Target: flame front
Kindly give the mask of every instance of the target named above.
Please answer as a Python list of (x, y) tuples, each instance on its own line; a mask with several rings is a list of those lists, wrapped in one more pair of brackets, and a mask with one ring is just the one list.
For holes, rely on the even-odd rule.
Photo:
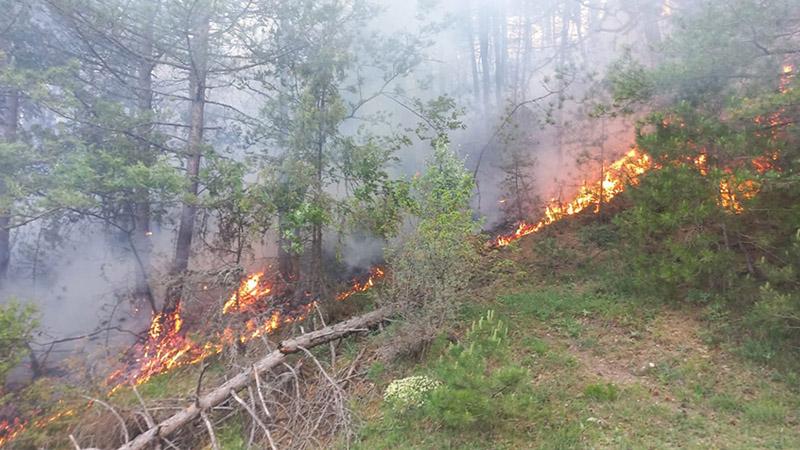
[[(223, 305), (222, 314), (246, 313), (256, 315), (263, 311), (269, 311), (266, 317), (251, 317), (246, 320), (242, 329), (227, 327), (212, 339), (202, 344), (194, 341), (183, 330), (184, 319), (181, 314), (182, 306), (180, 302), (173, 310), (154, 315), (149, 328), (146, 342), (141, 346), (133, 365), (115, 371), (108, 379), (112, 394), (127, 383), (141, 384), (146, 382), (156, 375), (184, 366), (196, 364), (209, 357), (220, 353), (226, 346), (237, 342), (243, 344), (260, 337), (271, 334), (284, 325), (304, 320), (316, 305), (316, 300), (297, 307), (290, 311), (270, 310), (268, 299), (274, 288), (266, 278), (264, 272), (256, 272), (246, 277)], [(351, 288), (337, 296), (337, 300), (342, 301), (359, 292), (364, 292), (372, 288), (378, 280), (384, 277), (385, 273), (381, 267), (371, 269), (369, 278), (364, 282), (354, 281)]]
[(251, 275), (241, 283), (238, 289), (230, 297), (223, 307), (223, 314), (227, 314), (231, 312), (240, 312), (252, 307), (258, 303), (262, 299), (272, 292), (272, 285), (262, 283), (264, 276), (264, 272), (259, 272)]
[(21, 419), (17, 417), (12, 420), (0, 420), (0, 448), (14, 440), (25, 428), (27, 421)]
[(337, 301), (343, 301), (355, 294), (365, 292), (371, 289), (377, 281), (385, 277), (385, 271), (380, 267), (375, 267), (370, 270), (369, 278), (363, 282), (356, 280), (353, 281), (353, 285), (350, 289), (339, 294), (336, 298)]
[(545, 210), (543, 219), (536, 223), (520, 222), (515, 232), (497, 237), (491, 244), (494, 247), (504, 247), (521, 238), (535, 233), (565, 217), (574, 215), (594, 206), (595, 212), (599, 212), (599, 205), (612, 199), (624, 191), (626, 184), (638, 184), (639, 177), (653, 167), (650, 156), (642, 152), (637, 148), (633, 148), (624, 156), (610, 165), (604, 172), (603, 179), (591, 185), (584, 184), (574, 199), (567, 203), (562, 203), (556, 200), (552, 200)]
[[(10, 421), (6, 419), (0, 421), (0, 448), (16, 439), (25, 429), (30, 421), (17, 417)], [(46, 426), (63, 418), (75, 416), (79, 411), (75, 409), (64, 409), (48, 416), (43, 417), (33, 422), (34, 427), (41, 428)], [(86, 407), (91, 406), (94, 402), (89, 402)]]
[[(183, 330), (182, 304), (178, 303), (174, 309), (153, 315), (146, 341), (142, 346), (133, 371), (130, 367), (113, 372), (107, 381), (113, 386), (110, 395), (127, 383), (142, 384), (154, 376), (182, 366), (194, 364), (221, 352), (224, 346), (237, 342), (244, 343), (274, 332), (283, 325), (304, 320), (317, 303), (313, 301), (289, 313), (273, 310), (264, 321), (252, 317), (244, 323), (244, 331), (238, 334), (231, 328), (226, 328), (212, 340), (201, 345), (193, 341)], [(520, 222), (514, 233), (499, 236), (490, 243), (494, 248), (504, 247), (521, 238), (535, 233), (560, 220), (593, 207), (596, 214), (601, 205), (618, 196), (629, 185), (636, 185), (643, 174), (660, 166), (647, 154), (635, 147), (603, 171), (603, 178), (591, 185), (584, 184), (574, 199), (565, 204), (553, 199), (545, 209), (543, 219), (536, 223)], [(257, 272), (244, 279), (223, 305), (222, 314), (253, 312), (266, 308), (265, 299), (273, 292), (273, 286), (265, 280), (265, 272)], [(737, 181), (730, 170), (726, 170), (729, 176), (720, 181), (718, 202), (720, 206), (737, 214), (744, 211), (739, 199), (749, 199), (757, 195), (760, 187), (755, 180)], [(354, 280), (352, 287), (336, 296), (336, 300), (343, 301), (358, 293), (369, 291), (377, 281), (385, 277), (385, 269), (374, 267), (365, 281)], [(23, 432), (29, 421), (18, 417), (11, 420), (0, 420), (0, 448), (11, 442)], [(775, 150), (752, 160), (752, 166), (758, 173), (774, 170), (780, 154)], [(779, 131), (783, 112), (782, 108), (765, 119), (760, 116), (755, 119), (756, 124), (765, 126), (774, 137)], [(779, 92), (789, 92), (791, 81), (795, 75), (795, 65), (783, 64)], [(69, 409), (35, 420), (34, 426), (43, 427), (62, 418), (75, 415), (78, 411)], [(707, 154), (701, 152), (690, 161), (704, 176), (709, 174)]]

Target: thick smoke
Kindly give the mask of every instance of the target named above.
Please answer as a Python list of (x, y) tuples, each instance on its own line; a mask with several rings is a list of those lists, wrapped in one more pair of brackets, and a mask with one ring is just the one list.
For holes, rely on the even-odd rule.
[[(623, 33), (604, 33), (598, 30), (618, 27), (630, 21), (630, 13), (596, 17), (580, 1), (572, 18), (574, 22), (560, 48), (551, 48), (543, 40), (541, 27), (527, 37), (535, 69), (528, 67), (525, 79), (519, 79), (519, 73), (505, 74), (515, 85), (491, 86), (492, 94), (481, 96), (473, 90), (478, 77), (490, 76), (492, 68), (479, 66), (492, 59), (474, 60), (482, 44), (464, 31), (470, 27), (479, 28), (481, 15), (505, 13), (508, 48), (504, 50), (513, 55), (522, 43), (523, 11), (508, 6), (503, 12), (497, 9), (502, 2), (457, 0), (408, 2), (383, 1), (383, 10), (374, 20), (371, 28), (388, 33), (420, 30), (434, 23), (441, 28), (428, 50), (426, 59), (415, 71), (397, 82), (408, 97), (431, 99), (444, 94), (451, 96), (468, 112), (463, 118), (467, 129), (452, 133), (452, 142), (470, 170), (476, 170), (479, 189), (475, 201), (476, 213), (486, 218), (487, 228), (510, 221), (503, 207), (509, 194), (503, 186), (509, 148), (515, 147), (521, 157), (533, 163), (523, 170), (532, 183), (531, 198), (539, 199), (523, 213), (533, 218), (541, 211), (542, 202), (570, 196), (584, 180), (598, 179), (603, 163), (617, 158), (632, 142), (632, 124), (621, 119), (589, 119), (593, 106), (587, 96), (596, 90), (605, 69), (633, 38)], [(42, 316), (41, 342), (88, 334), (107, 327), (117, 342), (130, 342), (128, 331), (140, 331), (150, 314), (148, 304), (129, 296), (136, 282), (137, 264), (125, 242), (100, 225), (86, 224), (70, 232), (57, 250), (36, 245), (41, 234), (38, 224), (16, 230), (12, 276), (0, 294), (2, 303), (14, 297), (37, 304)], [(367, 267), (381, 261), (386, 242), (369, 236), (337, 236), (332, 232), (325, 247), (351, 271)], [(398, 153), (399, 163), (390, 169), (396, 177), (410, 177), (422, 170), (431, 150), (429, 143), (420, 141)], [(166, 273), (174, 242), (174, 226), (165, 224), (164, 229), (153, 236), (155, 277)], [(275, 235), (267, 235), (251, 249), (239, 263), (247, 269), (265, 267), (278, 255)], [(249, 95), (226, 86), (211, 92), (211, 99), (224, 102), (255, 118), (261, 106)], [(390, 98), (378, 97), (363, 112), (389, 111), (394, 121), (412, 125), (418, 118)], [(231, 134), (209, 133), (210, 144), (227, 149), (232, 157), (241, 158), (252, 148), (230, 145)], [(200, 253), (192, 261), (197, 270), (219, 267), (219, 256)], [(225, 128), (229, 110), (209, 106), (208, 119)], [(175, 111), (186, 111), (184, 103), (164, 106)], [(658, 23), (642, 22), (637, 27), (658, 27)], [(392, 124), (374, 131), (392, 131)], [(383, 81), (377, 76), (370, 84), (378, 85)], [(70, 348), (82, 348), (82, 340)], [(336, 186), (329, 194), (338, 195)], [(543, 16), (553, 11), (537, 12)]]

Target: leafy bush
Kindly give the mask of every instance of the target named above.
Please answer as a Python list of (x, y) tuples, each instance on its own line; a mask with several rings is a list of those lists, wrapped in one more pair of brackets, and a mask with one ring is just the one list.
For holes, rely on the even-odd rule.
[(389, 252), (388, 263), (392, 269), (391, 280), (383, 296), (385, 301), (395, 306), (406, 320), (393, 336), (391, 345), (385, 348), (385, 359), (393, 359), (396, 355), (413, 353), (436, 336), (443, 325), (453, 318), (456, 310), (456, 302), (467, 289), (478, 259), (474, 236), (478, 228), (469, 205), (474, 185), (472, 177), (460, 159), (442, 142), (438, 142), (425, 173), (412, 181), (413, 214), (414, 230), (405, 234)]
[(33, 331), (38, 325), (35, 308), (29, 305), (24, 307), (14, 300), (5, 305), (0, 305), (0, 385), (1, 387), (8, 372), (15, 367), (28, 352), (27, 344)]
[(722, 288), (731, 274), (732, 258), (731, 251), (719, 245), (723, 239), (721, 229), (716, 222), (721, 212), (716, 202), (718, 190), (715, 183), (702, 175), (692, 167), (679, 166), (664, 168), (647, 176), (638, 188), (630, 191), (629, 197), (633, 202), (633, 206), (616, 217), (614, 222), (620, 227), (620, 233), (623, 237), (621, 248), (627, 262), (634, 285), (645, 291), (656, 289), (670, 298), (684, 298), (690, 290), (712, 290)]
[[(609, 70), (607, 79), (615, 102), (598, 113), (633, 112), (641, 104), (650, 115), (637, 126), (637, 145), (651, 156), (659, 168), (651, 171), (626, 196), (632, 207), (618, 216), (621, 255), (628, 271), (619, 284), (672, 299), (723, 304), (731, 314), (725, 331), (737, 333), (736, 341), (745, 342), (744, 352), (761, 360), (781, 361), (799, 368), (797, 354), (800, 345), (800, 299), (797, 295), (800, 252), (797, 248), (800, 219), (800, 134), (798, 128), (800, 81), (796, 69), (780, 54), (761, 56), (755, 48), (744, 49), (731, 33), (730, 20), (746, 15), (756, 27), (775, 28), (774, 11), (793, 7), (792, 1), (785, 0), (768, 5), (745, 1), (709, 1), (691, 12), (675, 14), (683, 27), (664, 40), (662, 59), (653, 67), (639, 63), (629, 52)], [(735, 79), (720, 74), (761, 72), (764, 76)]]

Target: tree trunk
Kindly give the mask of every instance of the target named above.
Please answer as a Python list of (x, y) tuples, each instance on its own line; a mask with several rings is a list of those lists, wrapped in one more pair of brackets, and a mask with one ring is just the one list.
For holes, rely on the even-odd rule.
[[(135, 203), (133, 207), (133, 226), (131, 242), (132, 250), (137, 258), (139, 269), (135, 289), (136, 295), (145, 297), (151, 306), (155, 309), (155, 299), (149, 281), (149, 274), (152, 249), (151, 234), (151, 208), (148, 191), (135, 192)], [(160, 1), (157, 1), (145, 21), (142, 35), (141, 58), (138, 65), (137, 84), (137, 98), (138, 118), (143, 124), (152, 122), (154, 116), (153, 105), (154, 98), (153, 89), (153, 76), (154, 64), (151, 59), (154, 51), (154, 22), (160, 8)], [(154, 162), (153, 149), (151, 144), (153, 128), (149, 123), (144, 129), (140, 139), (138, 160), (148, 166)]]
[(489, 49), (489, 11), (485, 4), (486, 0), (482, 0), (481, 6), (478, 12), (480, 53), (481, 68), (483, 85), (483, 91), (484, 113), (489, 113), (490, 109), (491, 81), (491, 73)]
[(295, 281), (297, 278), (297, 273), (296, 254), (286, 249), (290, 243), (283, 235), (283, 230), (286, 230), (285, 223), (285, 212), (279, 211), (278, 214), (278, 228), (279, 232), (278, 241), (278, 270), (283, 280), (287, 282)]
[[(10, 144), (16, 141), (19, 116), (19, 92), (15, 89), (11, 88), (6, 90), (5, 95), (5, 101), (3, 119), (3, 139), (6, 143)], [(4, 211), (0, 210), (0, 286), (2, 286), (3, 282), (7, 275), (10, 263), (11, 255), (10, 228), (10, 211)], [(0, 196), (4, 195), (6, 188), (3, 182), (0, 180)]]
[(496, 104), (499, 110), (503, 104), (503, 96), (505, 87), (507, 50), (506, 38), (507, 34), (506, 12), (503, 4), (504, 0), (498, 0), (494, 8), (492, 17), (493, 23), (493, 38), (495, 58), (495, 88)]
[[(565, 1), (562, 5), (563, 9), (562, 14), (558, 54), (557, 58), (558, 64), (558, 69), (562, 71), (562, 75), (559, 79), (558, 88), (563, 99), (565, 97), (563, 92), (566, 88), (565, 76), (563, 72), (566, 68), (569, 57), (568, 52), (568, 46), (570, 39), (569, 30), (572, 18), (571, 7), (571, 2)], [(565, 151), (564, 147), (564, 124), (565, 106), (562, 100), (559, 104), (559, 108), (557, 116), (558, 125), (557, 138), (557, 147), (558, 167), (563, 167), (564, 163), (564, 155)]]
[(639, 6), (641, 11), (642, 23), (646, 40), (651, 50), (656, 48), (661, 42), (662, 38), (660, 28), (660, 24), (663, 2), (654, 0), (640, 0)]
[(517, 87), (520, 93), (519, 97), (514, 101), (524, 101), (527, 97), (529, 77), (528, 71), (529, 71), (533, 50), (533, 36), (532, 31), (533, 23), (526, 10), (524, 25), (522, 50), (521, 59), (521, 67), (519, 70), (520, 74), (518, 78)]
[(476, 55), (474, 37), (472, 8), (471, 7), (471, 2), (467, 3), (465, 22), (465, 28), (468, 47), (468, 55), (470, 59), (473, 87), (473, 93), (475, 97), (476, 107), (480, 102), (481, 89), (480, 86), (480, 79), (478, 67), (478, 59), (479, 55)]
[(351, 319), (334, 325), (281, 342), (278, 349), (270, 353), (246, 370), (233, 377), (220, 386), (201, 396), (189, 406), (154, 426), (119, 448), (119, 450), (139, 450), (147, 448), (153, 442), (170, 435), (199, 417), (204, 412), (222, 403), (231, 397), (231, 393), (239, 391), (243, 389), (253, 382), (254, 377), (276, 367), (285, 361), (287, 356), (323, 344), (346, 337), (354, 333), (362, 332), (383, 322), (389, 315), (390, 311), (384, 308)]
[(199, 174), (203, 149), (203, 137), (205, 122), (206, 86), (208, 67), (208, 53), (210, 26), (209, 11), (200, 8), (194, 12), (198, 15), (194, 18), (189, 37), (189, 46), (192, 60), (189, 73), (190, 115), (190, 126), (186, 150), (186, 177), (188, 182), (179, 225), (174, 262), (171, 273), (175, 278), (167, 290), (164, 308), (174, 308), (182, 297), (186, 271), (188, 270), (197, 211), (196, 200), (199, 190)]
[(203, 135), (205, 123), (206, 87), (208, 64), (209, 27), (210, 19), (207, 11), (200, 11), (201, 16), (196, 18), (190, 41), (190, 47), (192, 54), (192, 67), (189, 74), (191, 103), (190, 108), (190, 128), (186, 153), (187, 162), (186, 167), (186, 175), (188, 182), (186, 193), (186, 199), (183, 206), (178, 233), (175, 257), (172, 272), (176, 275), (183, 274), (188, 269), (195, 222), (197, 211), (195, 199), (199, 191), (199, 182), (198, 178), (203, 150)]
[[(327, 139), (328, 124), (326, 122), (325, 113), (327, 106), (327, 85), (322, 90), (318, 103), (319, 111), (323, 113), (321, 121), (319, 124), (319, 134), (317, 140), (317, 145), (315, 159), (315, 167), (316, 171), (313, 190), (314, 200), (315, 205), (319, 208), (323, 208), (324, 198), (324, 181), (323, 177), (324, 165), (324, 150)], [(311, 259), (310, 266), (310, 280), (309, 291), (322, 296), (326, 295), (324, 291), (325, 286), (323, 270), (323, 224), (315, 222), (312, 227)]]

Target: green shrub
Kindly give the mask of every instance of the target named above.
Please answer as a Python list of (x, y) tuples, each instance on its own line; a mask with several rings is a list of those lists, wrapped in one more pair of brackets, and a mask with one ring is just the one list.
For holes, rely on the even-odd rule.
[(718, 245), (723, 239), (719, 226), (714, 224), (721, 213), (717, 204), (718, 186), (714, 180), (702, 175), (695, 168), (686, 166), (669, 166), (647, 175), (637, 188), (629, 191), (629, 197), (635, 205), (615, 217), (615, 223), (619, 226), (621, 235), (626, 236), (621, 245), (623, 260), (628, 263), (629, 274), (635, 286), (641, 291), (650, 292), (654, 290), (669, 298), (684, 299), (689, 292), (705, 292), (719, 290), (727, 286), (735, 267), (731, 251)]
[(416, 222), (414, 230), (402, 235), (400, 240), (387, 252), (387, 263), (392, 269), (391, 281), (383, 291), (382, 300), (394, 306), (404, 319), (393, 338), (392, 344), (383, 350), (385, 359), (392, 360), (399, 356), (418, 353), (421, 348), (435, 338), (445, 324), (454, 318), (458, 309), (457, 303), (467, 290), (479, 258), (473, 237), (479, 226), (473, 218), (470, 206), (474, 184), (472, 176), (466, 169), (463, 162), (444, 143), (438, 142), (424, 174), (413, 179), (411, 191), (413, 218)]
[(496, 319), (491, 311), (472, 326), (462, 343), (450, 347), (433, 368), (433, 372), (442, 383), (440, 387), (432, 391), (429, 400), (420, 411), (426, 420), (461, 433), (482, 433), (500, 429), (510, 423), (519, 415), (523, 415), (532, 401), (530, 388), (527, 381), (531, 377), (526, 369), (509, 362), (510, 347), (507, 339), (508, 329), (502, 321)]
[(0, 387), (4, 384), (6, 374), (18, 364), (28, 351), (27, 346), (32, 333), (38, 325), (35, 308), (29, 305), (23, 306), (14, 300), (5, 305), (0, 305)]

